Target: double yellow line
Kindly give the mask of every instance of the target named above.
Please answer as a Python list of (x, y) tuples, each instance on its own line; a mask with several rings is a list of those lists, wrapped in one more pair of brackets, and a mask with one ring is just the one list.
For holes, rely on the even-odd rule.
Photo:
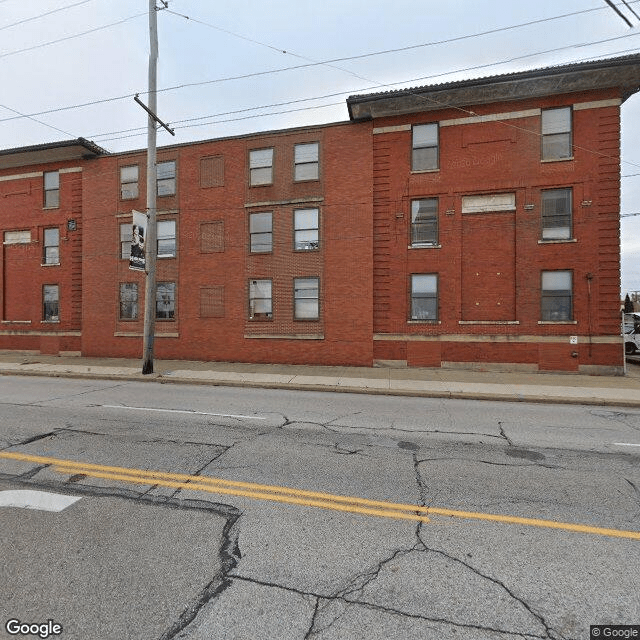
[(65, 474), (82, 474), (86, 476), (143, 485), (160, 486), (271, 501), (308, 507), (313, 507), (364, 515), (425, 522), (430, 522), (429, 517), (434, 515), (537, 527), (636, 540), (640, 540), (640, 532), (628, 531), (547, 520), (464, 511), (372, 500), (277, 486), (227, 480), (219, 478), (99, 465), (54, 458), (5, 451), (0, 453), (0, 458), (53, 466), (53, 470)]

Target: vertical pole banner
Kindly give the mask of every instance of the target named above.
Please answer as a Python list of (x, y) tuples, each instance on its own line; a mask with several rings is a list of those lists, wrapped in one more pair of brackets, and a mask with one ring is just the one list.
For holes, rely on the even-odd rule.
[(132, 240), (131, 247), (129, 269), (144, 272), (146, 267), (145, 252), (145, 242), (147, 235), (147, 214), (133, 210)]

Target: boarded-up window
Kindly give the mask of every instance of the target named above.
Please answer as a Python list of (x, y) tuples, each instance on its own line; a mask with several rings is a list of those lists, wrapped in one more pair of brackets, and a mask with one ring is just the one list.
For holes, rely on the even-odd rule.
[(217, 187), (224, 186), (224, 156), (210, 156), (201, 158), (200, 163), (200, 185), (202, 188)]
[(200, 318), (209, 318), (224, 317), (224, 286), (211, 286), (209, 287), (202, 287), (200, 290)]
[(224, 252), (224, 223), (221, 219), (220, 221), (205, 222), (200, 225), (201, 239), (201, 253)]

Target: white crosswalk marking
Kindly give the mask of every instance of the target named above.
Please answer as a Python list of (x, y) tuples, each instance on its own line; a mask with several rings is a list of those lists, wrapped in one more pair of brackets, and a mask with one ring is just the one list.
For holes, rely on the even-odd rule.
[(0, 507), (15, 507), (48, 511), (53, 512), (59, 512), (78, 501), (80, 497), (71, 496), (31, 490), (6, 490), (0, 492)]

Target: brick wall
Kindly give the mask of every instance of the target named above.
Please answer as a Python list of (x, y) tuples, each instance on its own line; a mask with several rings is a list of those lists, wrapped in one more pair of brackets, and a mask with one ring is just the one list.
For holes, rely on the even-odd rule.
[[(0, 348), (35, 350), (50, 353), (79, 352), (81, 324), (82, 234), (83, 227), (82, 210), (82, 162), (71, 161), (13, 169), (6, 169), (0, 172), (0, 216), (3, 245), (1, 255), (2, 270), (0, 292)], [(59, 171), (59, 202), (54, 207), (44, 207), (43, 171)], [(59, 287), (58, 316), (48, 321), (43, 316), (43, 288), (46, 284)], [(44, 229), (58, 229), (58, 259), (44, 260)], [(14, 243), (5, 233), (25, 232), (24, 241)], [(68, 221), (74, 221), (75, 228), (68, 228)]]
[[(158, 221), (175, 223), (175, 255), (157, 260), (157, 282), (176, 286), (173, 316), (156, 322), (155, 357), (229, 361), (370, 365), (376, 360), (418, 366), (514, 366), (532, 370), (610, 371), (623, 364), (619, 333), (619, 266), (620, 116), (616, 92), (608, 90), (482, 105), (471, 110), (450, 108), (359, 123), (341, 123), (160, 148), (157, 161), (176, 163), (175, 191), (158, 197)], [(132, 210), (146, 210), (146, 155), (142, 151), (0, 171), (0, 213), (4, 231), (30, 231), (29, 242), (2, 245), (0, 348), (32, 349), (50, 353), (81, 350), (86, 356), (142, 356), (145, 275), (130, 270), (128, 259), (122, 257), (120, 227), (132, 223)], [(541, 109), (572, 105), (572, 159), (541, 162)], [(572, 233), (561, 242), (544, 239), (541, 233), (541, 198), (545, 189), (572, 189)], [(541, 280), (542, 271), (570, 271), (572, 282), (572, 308), (570, 321), (542, 321)], [(412, 125), (439, 122), (439, 167), (430, 171), (411, 171)], [(412, 200), (437, 198), (437, 243), (415, 247), (411, 234)], [(411, 319), (411, 275), (437, 275), (437, 316), (427, 320)], [(309, 320), (294, 317), (294, 280), (315, 277), (319, 284), (319, 316)], [(296, 209), (318, 209), (318, 245), (295, 249), (294, 217)], [(252, 150), (273, 148), (273, 180), (262, 186), (250, 185), (249, 161)], [(251, 280), (272, 281), (272, 317), (250, 317), (249, 298)], [(268, 252), (251, 251), (250, 224), (252, 214), (269, 212), (272, 217), (272, 247)], [(318, 177), (310, 180), (295, 180), (295, 145), (318, 144)], [(54, 322), (43, 322), (42, 290), (47, 283), (60, 286), (60, 318)], [(43, 171), (60, 170), (60, 206), (43, 209)], [(60, 230), (60, 264), (43, 266), (43, 233), (52, 226)], [(120, 286), (137, 285), (137, 312), (133, 318), (121, 317)], [(496, 195), (506, 198), (499, 207), (474, 209), (468, 199)], [(123, 196), (120, 174), (128, 176)]]
[[(343, 124), (193, 144), (160, 150), (158, 161), (175, 160), (177, 168), (176, 197), (158, 198), (158, 220), (176, 220), (177, 257), (158, 260), (157, 281), (176, 282), (176, 314), (170, 321), (156, 321), (155, 354), (160, 358), (337, 364), (372, 364), (372, 299), (371, 165), (370, 125)], [(131, 209), (145, 210), (145, 154), (123, 154), (94, 162), (86, 176), (85, 207), (90, 205), (97, 221), (85, 235), (86, 256), (101, 256), (85, 264), (83, 354), (141, 356), (143, 324), (144, 288), (143, 275), (128, 270), (128, 262), (120, 258), (119, 225), (131, 223)], [(319, 278), (319, 318), (299, 321), (294, 316), (294, 278)], [(310, 250), (294, 249), (294, 213), (296, 209), (317, 208), (319, 215), (319, 246)], [(249, 282), (262, 279), (272, 280), (273, 318), (256, 321), (249, 316)], [(317, 180), (294, 181), (294, 145), (312, 142), (319, 145), (319, 175)], [(273, 223), (273, 246), (270, 252), (256, 253), (250, 250), (249, 218), (252, 213), (271, 212)], [(249, 152), (265, 148), (274, 148), (273, 182), (264, 186), (249, 185)], [(138, 320), (119, 320), (118, 287), (121, 282), (138, 283)], [(119, 183), (120, 167), (139, 166), (139, 198), (121, 200)]]
[[(374, 123), (373, 147), (374, 167), (374, 306), (375, 358), (436, 366), (442, 363), (529, 363), (533, 368), (571, 370), (601, 365), (604, 352), (611, 366), (622, 366), (622, 352), (614, 337), (619, 335), (619, 107), (591, 104), (617, 97), (610, 91), (596, 91), (474, 107), (475, 115), (510, 114), (509, 119), (479, 122), (459, 120), (472, 117), (469, 110), (445, 109), (424, 114), (377, 119)], [(532, 110), (576, 104), (573, 111), (573, 156), (571, 160), (541, 162), (540, 114)], [(573, 276), (573, 323), (541, 324), (541, 271), (570, 270)], [(556, 188), (572, 188), (573, 236), (566, 242), (541, 242), (541, 191)], [(439, 121), (439, 170), (424, 172), (411, 171), (412, 125)], [(410, 321), (410, 274), (438, 274), (438, 321)], [(438, 246), (412, 248), (410, 235), (412, 199), (438, 198)], [(469, 214), (461, 211), (464, 196), (515, 193), (515, 210)], [(570, 344), (570, 336), (578, 335), (578, 346)], [(501, 342), (510, 335), (517, 344)], [(455, 334), (455, 343), (446, 339)]]

